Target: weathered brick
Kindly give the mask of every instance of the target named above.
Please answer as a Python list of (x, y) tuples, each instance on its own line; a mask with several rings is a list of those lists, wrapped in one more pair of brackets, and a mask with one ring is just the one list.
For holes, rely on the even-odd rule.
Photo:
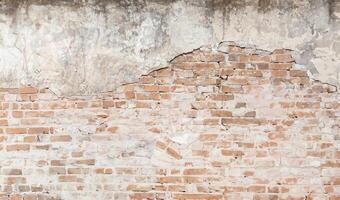
[(8, 185), (15, 184), (24, 184), (26, 183), (26, 179), (25, 177), (15, 176), (13, 177), (7, 177), (4, 182), (6, 184), (10, 184)]
[(27, 133), (32, 134), (47, 134), (54, 131), (50, 130), (52, 129), (48, 127), (35, 127), (33, 128), (28, 128)]
[(292, 63), (270, 63), (269, 65), (269, 69), (276, 70), (290, 70), (292, 67)]
[(174, 158), (178, 160), (183, 158), (182, 157), (175, 149), (174, 149), (170, 147), (169, 146), (166, 150), (167, 154)]
[(266, 191), (266, 190), (265, 186), (255, 185), (251, 186), (249, 186), (247, 190), (248, 192), (261, 193), (265, 193)]
[(228, 156), (237, 157), (242, 156), (245, 154), (241, 151), (230, 150), (222, 149), (221, 152), (223, 156)]
[(211, 110), (211, 115), (214, 117), (230, 117), (232, 116), (232, 112), (223, 110)]
[(34, 94), (38, 93), (38, 89), (33, 87), (22, 87), (24, 88), (19, 88), (19, 93), (24, 94)]
[(3, 169), (2, 172), (3, 175), (22, 175), (22, 170), (20, 169)]
[(12, 145), (7, 145), (6, 148), (7, 151), (29, 151), (30, 149), (30, 145), (26, 144), (16, 144)]
[(51, 160), (51, 166), (65, 166), (66, 165), (66, 161), (64, 160)]
[(307, 77), (308, 76), (306, 71), (298, 70), (290, 70), (290, 73), (289, 71), (290, 76), (295, 77)]
[(272, 54), (257, 49), (239, 47), (234, 44), (229, 47), (229, 55), (211, 50), (198, 50), (178, 57), (169, 66), (144, 75), (135, 83), (122, 85), (113, 91), (84, 96), (58, 97), (45, 88), (0, 88), (0, 116), (1, 186), (0, 199), (58, 199), (61, 190), (66, 199), (74, 198), (141, 199), (253, 199), (257, 200), (320, 199), (338, 199), (340, 157), (338, 129), (340, 104), (338, 92), (335, 87), (310, 79), (305, 70), (297, 69), (288, 49), (275, 50)]
[(76, 164), (85, 165), (94, 165), (95, 163), (95, 159), (88, 159), (84, 160), (78, 160), (75, 162)]
[(9, 134), (23, 134), (27, 133), (27, 129), (25, 128), (6, 128), (6, 133)]
[(222, 92), (227, 93), (242, 93), (243, 91), (242, 87), (239, 85), (231, 85), (227, 86), (222, 86)]
[(217, 65), (214, 63), (196, 63), (193, 67), (193, 72), (198, 75), (213, 75), (217, 73)]
[(271, 76), (274, 77), (283, 78), (287, 77), (288, 74), (286, 70), (275, 70), (271, 71)]
[(50, 167), (49, 170), (49, 174), (53, 175), (66, 174), (66, 169), (62, 167)]
[(270, 56), (266, 55), (251, 55), (250, 57), (250, 61), (253, 62), (270, 62), (270, 58), (271, 60)]
[(8, 126), (8, 120), (6, 119), (0, 119), (0, 126)]
[(207, 173), (207, 169), (203, 168), (194, 168), (190, 169), (184, 169), (183, 174), (186, 175), (203, 175)]
[(113, 100), (104, 100), (103, 103), (103, 108), (107, 108), (114, 107), (115, 103)]
[(78, 180), (77, 176), (73, 176), (69, 175), (65, 176), (63, 175), (64, 176), (59, 176), (58, 178), (59, 182), (79, 182), (79, 178)]
[(289, 54), (273, 54), (271, 57), (271, 61), (274, 62), (292, 62), (294, 61), (293, 57)]
[(182, 200), (182, 199), (195, 200), (219, 200), (223, 199), (223, 196), (220, 194), (175, 194), (174, 199), (179, 199), (177, 200), (181, 199)]
[(70, 142), (72, 139), (73, 138), (69, 135), (58, 135), (56, 136), (51, 136), (50, 140), (52, 141), (50, 142)]

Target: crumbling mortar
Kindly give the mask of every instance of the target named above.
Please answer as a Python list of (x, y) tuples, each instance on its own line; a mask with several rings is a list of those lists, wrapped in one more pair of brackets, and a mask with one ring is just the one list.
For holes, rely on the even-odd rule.
[[(226, 44), (229, 46), (233, 46), (243, 48), (247, 48), (254, 49), (254, 52), (258, 52), (258, 53), (252, 54), (249, 55), (267, 55), (268, 52), (270, 56), (274, 53), (273, 52), (263, 49), (258, 48), (254, 45), (240, 45), (233, 41), (222, 41), (209, 46), (208, 45), (204, 45), (187, 52), (182, 53), (177, 55), (170, 60), (168, 62), (170, 66), (155, 68), (157, 69), (152, 69), (145, 73), (140, 76), (145, 76), (163, 69), (172, 68), (172, 64), (176, 64), (175, 60), (180, 57), (183, 56), (189, 55), (197, 51), (200, 51), (206, 49), (222, 53), (228, 55), (229, 53), (225, 51), (219, 50), (219, 48), (222, 44)], [(54, 92), (49, 88), (50, 91), (59, 98), (62, 98), (72, 100), (81, 98), (82, 99), (88, 99), (93, 97), (98, 94), (87, 95), (65, 96), (61, 96)], [(309, 76), (310, 80), (321, 82), (319, 83), (325, 84), (331, 86), (335, 88), (335, 92), (338, 92), (338, 86), (334, 84), (323, 82), (322, 81), (311, 76)], [(302, 66), (306, 66), (305, 65), (297, 63), (294, 55), (295, 51), (293, 49), (283, 48), (283, 49), (288, 51), (292, 53), (294, 60), (293, 62)], [(124, 86), (138, 83), (138, 79), (136, 81), (127, 83), (124, 83), (117, 87)], [(100, 94), (102, 94), (110, 92), (114, 92), (116, 90), (110, 90), (108, 91), (100, 92)], [(217, 77), (222, 78), (220, 79), (227, 80), (228, 78), (227, 76), (225, 79), (217, 75)], [(264, 52), (263, 54), (259, 54), (259, 52)], [(312, 74), (310, 75), (314, 75), (311, 73), (308, 69), (306, 70)], [(220, 64), (220, 61), (215, 62)]]

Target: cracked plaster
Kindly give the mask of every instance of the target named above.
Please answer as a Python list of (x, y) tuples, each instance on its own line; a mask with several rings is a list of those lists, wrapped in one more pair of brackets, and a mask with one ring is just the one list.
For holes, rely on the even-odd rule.
[(119, 85), (135, 81), (140, 75), (165, 66), (176, 56), (205, 45), (217, 44), (221, 41), (233, 41), (242, 46), (255, 46), (259, 49), (272, 50), (278, 48), (294, 49), (296, 62), (306, 67), (315, 79), (335, 85), (340, 84), (340, 46), (340, 3), (336, 0), (318, 0), (310, 1), (278, 0), (274, 1), (260, 0), (256, 1), (244, 0), (237, 1), (207, 0), (192, 1), (186, 0), (163, 1), (159, 0), (111, 1), (97, 0), (87, 1), (75, 0), (71, 1), (25, 0), (8, 1), (2, 0), (0, 11), (0, 87), (17, 87), (23, 85), (30, 85), (38, 87), (48, 87), (58, 95), (86, 95), (115, 89)]

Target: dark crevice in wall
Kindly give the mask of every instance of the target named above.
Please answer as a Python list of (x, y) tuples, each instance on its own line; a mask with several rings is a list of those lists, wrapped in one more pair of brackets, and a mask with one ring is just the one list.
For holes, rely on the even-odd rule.
[(335, 1), (338, 1), (339, 4), (340, 2), (339, 0), (328, 0), (327, 1), (329, 12), (330, 21), (332, 22), (336, 17), (335, 18), (334, 13), (336, 8), (336, 4), (337, 2)]

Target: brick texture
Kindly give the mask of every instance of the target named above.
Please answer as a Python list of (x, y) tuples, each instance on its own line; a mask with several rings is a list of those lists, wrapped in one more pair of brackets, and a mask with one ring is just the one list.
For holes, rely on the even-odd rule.
[(0, 88), (0, 198), (14, 200), (69, 199), (162, 199), (237, 200), (241, 199), (264, 200), (340, 200), (340, 111), (339, 92), (332, 86), (311, 80), (306, 71), (296, 68), (290, 52), (282, 49), (271, 52), (258, 51), (230, 45), (229, 52), (219, 52), (211, 50), (199, 50), (177, 57), (167, 68), (159, 69), (141, 77), (137, 83), (123, 85), (115, 91), (96, 95), (67, 98), (57, 97), (47, 88)]

